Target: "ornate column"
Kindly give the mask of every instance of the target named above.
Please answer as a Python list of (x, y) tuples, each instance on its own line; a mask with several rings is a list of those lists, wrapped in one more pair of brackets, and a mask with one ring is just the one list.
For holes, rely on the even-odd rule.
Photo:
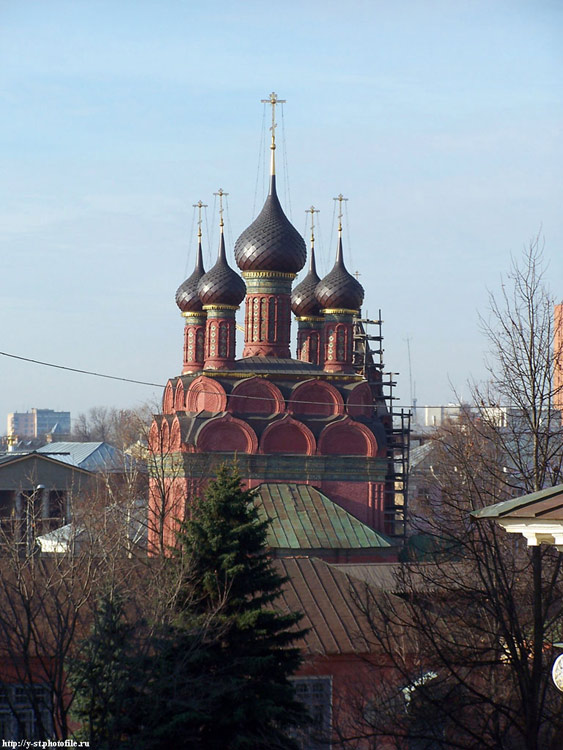
[(203, 309), (207, 314), (207, 319), (205, 333), (205, 350), (204, 369), (216, 369), (223, 370), (232, 368), (235, 360), (235, 338), (236, 334), (235, 315), (239, 306), (215, 304), (205, 305)]
[(205, 350), (205, 332), (207, 313), (203, 311), (183, 312), (182, 315), (185, 319), (184, 334), (183, 363), (182, 375), (202, 370), (204, 366)]
[(242, 357), (257, 356), (271, 356), (285, 358), (290, 358), (290, 324), (291, 288), (295, 273), (271, 271), (243, 271), (242, 275), (245, 280), (247, 289), (245, 315), (245, 344)]
[(354, 372), (353, 365), (353, 319), (358, 310), (338, 309), (323, 309), (324, 319), (324, 370), (328, 372), (335, 372), (350, 373)]
[(297, 318), (298, 326), (297, 351), (297, 358), (315, 365), (322, 366), (324, 362), (323, 335), (323, 324), (324, 318), (321, 316), (302, 316)]

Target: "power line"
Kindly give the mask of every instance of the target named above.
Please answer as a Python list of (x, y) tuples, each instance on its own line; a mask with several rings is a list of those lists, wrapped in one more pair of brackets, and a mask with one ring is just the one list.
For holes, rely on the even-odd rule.
[(0, 351), (0, 355), (15, 359), (54, 368), (109, 379), (137, 384), (164, 388), (165, 386), (159, 383), (155, 383), (127, 378), (76, 368), (55, 364)]
[[(163, 384), (111, 375), (42, 361), (31, 358), (0, 351), (0, 355), (5, 357), (62, 370), (84, 374), (102, 378), (154, 387), (165, 388)], [(251, 395), (239, 394), (235, 391), (230, 393), (225, 393), (227, 399), (234, 398), (261, 401), (270, 401), (270, 397), (263, 397)], [(459, 408), (459, 405), (449, 405), (440, 404), (436, 405), (424, 405), (424, 408)], [(299, 399), (298, 404), (322, 405), (327, 406), (326, 402), (309, 401)], [(206, 393), (216, 395), (216, 391), (211, 391), (201, 390), (200, 393)], [(400, 408), (412, 408), (412, 405), (404, 405)]]

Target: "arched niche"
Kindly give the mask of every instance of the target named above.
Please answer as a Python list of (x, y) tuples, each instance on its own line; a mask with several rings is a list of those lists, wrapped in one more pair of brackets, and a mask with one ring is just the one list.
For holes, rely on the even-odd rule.
[(284, 412), (285, 407), (285, 401), (278, 387), (269, 381), (258, 377), (253, 377), (236, 383), (228, 399), (228, 411), (235, 414), (242, 414), (268, 416)]
[(350, 393), (347, 400), (346, 406), (348, 414), (353, 418), (362, 417), (370, 418), (373, 414), (373, 398), (370, 386), (366, 381), (357, 385)]
[(167, 452), (170, 448), (170, 429), (169, 424), (166, 418), (164, 418), (161, 423), (160, 430), (160, 434), (161, 452)]
[(163, 414), (170, 414), (174, 413), (175, 393), (174, 384), (170, 379), (166, 386), (164, 391), (162, 405), (163, 403)]
[(271, 424), (264, 431), (260, 443), (260, 453), (265, 454), (281, 453), (286, 454), (314, 455), (316, 447), (316, 442), (314, 436), (307, 426), (287, 415), (281, 419)]
[(198, 412), (205, 411), (217, 413), (226, 411), (227, 397), (224, 388), (217, 382), (211, 378), (200, 376), (193, 381), (190, 385), (187, 392), (185, 402), (185, 409), (189, 412)]
[(196, 438), (196, 446), (197, 452), (219, 452), (256, 453), (258, 448), (258, 441), (254, 430), (247, 424), (241, 420), (234, 418), (229, 413), (224, 416), (212, 419), (201, 427)]
[(317, 416), (325, 417), (343, 414), (344, 410), (344, 404), (341, 395), (335, 387), (325, 381), (312, 379), (298, 385), (293, 389), (287, 410), (296, 417)]
[(181, 426), (179, 418), (176, 415), (172, 422), (170, 429), (170, 449), (173, 451), (177, 451), (181, 449), (182, 445)]
[(163, 451), (161, 451), (160, 430), (160, 426), (156, 419), (154, 419), (149, 430), (148, 439), (148, 444), (149, 450), (153, 453), (159, 453)]
[(155, 453), (164, 454), (170, 451), (170, 429), (169, 420), (172, 421), (172, 417), (168, 415), (162, 415), (153, 420), (149, 433), (148, 440), (150, 452)]
[(372, 457), (377, 454), (378, 446), (374, 435), (367, 427), (347, 417), (341, 421), (331, 424), (324, 428), (319, 437), (317, 453), (324, 455), (354, 455), (368, 457)]
[(185, 394), (183, 382), (179, 379), (176, 386), (175, 396), (174, 403), (174, 407), (176, 411), (185, 411)]

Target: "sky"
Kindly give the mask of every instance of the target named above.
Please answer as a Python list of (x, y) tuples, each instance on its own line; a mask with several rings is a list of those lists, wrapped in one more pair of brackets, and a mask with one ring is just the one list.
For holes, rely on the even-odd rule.
[(468, 380), (484, 378), (485, 345), (478, 314), (487, 316), (489, 292), (497, 295), (510, 264), (539, 233), (545, 245), (546, 279), (557, 300), (563, 298), (563, 222), (561, 180), (563, 169), (563, 4), (557, 0), (348, 0), (289, 0), (276, 4), (261, 1), (129, 0), (0, 0), (0, 248), (1, 352), (157, 385), (145, 386), (53, 369), (0, 355), (0, 434), (8, 412), (37, 407), (71, 411), (74, 417), (96, 405), (130, 409), (161, 396), (160, 385), (181, 371), (183, 321), (174, 301), (175, 290), (194, 266), (196, 244), (193, 203), (208, 203), (203, 226), (206, 267), (214, 262), (218, 240), (216, 190), (227, 191), (226, 234), (230, 264), (235, 240), (260, 210), (266, 194), (265, 165), (270, 114), (260, 102), (274, 90), (286, 103), (277, 118), (279, 196), (289, 217), (308, 240), (306, 208), (317, 207), (316, 249), (321, 276), (332, 268), (336, 246), (333, 197), (344, 194), (344, 260), (366, 289), (364, 312), (375, 318), (382, 311), (386, 371), (396, 373), (399, 405), (443, 404), (468, 396)]

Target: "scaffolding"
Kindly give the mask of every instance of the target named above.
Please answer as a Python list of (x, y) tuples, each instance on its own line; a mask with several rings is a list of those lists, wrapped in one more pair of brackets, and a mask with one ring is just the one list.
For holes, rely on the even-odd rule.
[[(398, 373), (384, 372), (383, 351), (383, 344), (381, 310), (377, 319), (359, 318), (354, 319), (354, 370), (366, 379), (371, 388), (375, 410), (385, 427), (387, 443), (387, 470), (385, 483), (384, 502), (385, 533), (404, 542), (406, 529), (408, 487), (409, 445), (411, 418), (411, 411), (403, 408), (395, 410), (394, 403), (397, 399), (393, 394), (393, 390), (396, 385), (395, 377)], [(376, 326), (376, 334), (368, 333), (368, 326)], [(371, 348), (374, 341), (376, 348)]]

